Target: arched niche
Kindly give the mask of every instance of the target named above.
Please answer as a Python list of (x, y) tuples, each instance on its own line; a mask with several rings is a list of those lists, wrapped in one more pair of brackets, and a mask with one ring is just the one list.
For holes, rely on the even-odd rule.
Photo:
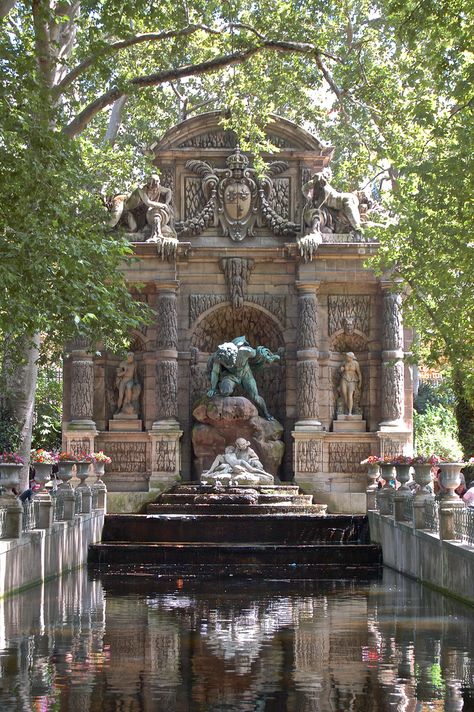
[[(254, 373), (259, 391), (264, 398), (271, 413), (280, 421), (285, 418), (285, 366), (283, 350), (284, 340), (281, 328), (276, 319), (267, 312), (247, 303), (237, 310), (228, 305), (221, 305), (203, 314), (195, 324), (191, 335), (190, 346), (202, 353), (211, 354), (217, 349), (218, 345), (243, 335), (253, 347), (264, 345), (274, 352), (281, 350), (281, 360)], [(194, 402), (204, 394), (209, 385), (205, 362), (195, 367), (190, 380), (190, 402)], [(242, 394), (237, 388), (234, 395)]]
[(275, 319), (266, 312), (252, 305), (246, 304), (241, 308), (235, 309), (228, 305), (220, 306), (205, 314), (196, 322), (191, 338), (191, 346), (196, 347), (200, 352), (213, 353), (219, 344), (230, 341), (237, 336), (244, 335), (252, 346), (264, 345), (275, 352), (284, 345), (283, 335), (280, 327)]

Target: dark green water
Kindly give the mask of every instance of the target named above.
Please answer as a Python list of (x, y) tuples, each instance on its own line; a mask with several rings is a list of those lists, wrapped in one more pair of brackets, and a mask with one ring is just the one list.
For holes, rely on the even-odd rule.
[(232, 582), (225, 584), (175, 582), (165, 587), (147, 576), (126, 579), (111, 575), (93, 580), (85, 570), (0, 602), (0, 711), (131, 712), (217, 711), (374, 712), (394, 710), (406, 712), (474, 710), (474, 611), (386, 570), (382, 581), (368, 583), (332, 582)]

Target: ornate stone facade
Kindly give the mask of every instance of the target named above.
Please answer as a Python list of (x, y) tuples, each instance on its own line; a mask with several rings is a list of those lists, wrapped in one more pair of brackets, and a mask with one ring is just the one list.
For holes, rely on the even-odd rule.
[[(136, 257), (124, 267), (128, 283), (144, 285), (135, 298), (146, 301), (155, 314), (154, 321), (130, 335), (140, 388), (135, 427), (112, 417), (119, 407), (115, 373), (125, 354), (112, 354), (81, 341), (69, 345), (65, 367), (64, 412), (64, 446), (76, 452), (101, 447), (114, 459), (106, 477), (109, 489), (126, 489), (128, 480), (137, 487), (166, 487), (180, 477), (185, 481), (199, 478), (192, 442), (193, 413), (209, 388), (208, 359), (218, 345), (243, 335), (254, 347), (265, 345), (281, 359), (254, 374), (259, 393), (283, 427), (277, 438), (287, 448), (277, 476), (288, 482), (293, 478), (333, 511), (364, 511), (365, 476), (360, 462), (369, 454), (378, 454), (387, 448), (409, 450), (412, 414), (410, 372), (405, 368), (404, 353), (410, 349), (410, 333), (402, 327), (402, 295), (363, 265), (378, 247), (368, 231), (363, 235), (353, 223), (357, 212), (353, 194), (345, 194), (325, 176), (334, 149), (286, 119), (272, 118), (266, 135), (279, 152), (266, 158), (265, 175), (256, 172), (252, 155), (238, 150), (236, 136), (220, 126), (221, 115), (213, 112), (188, 119), (171, 129), (152, 146), (160, 185), (141, 182), (141, 190), (159, 190), (159, 201), (167, 206), (163, 214), (175, 231), (173, 254), (164, 255), (146, 237), (159, 225), (150, 223), (162, 215), (132, 206), (127, 195), (123, 205), (137, 222), (137, 231), (128, 233)], [(340, 370), (346, 352), (353, 352), (361, 372), (362, 392), (354, 395), (351, 414), (340, 403)], [(318, 205), (315, 190), (330, 191), (331, 206)], [(262, 442), (272, 442), (271, 421), (262, 420)], [(307, 234), (310, 217), (317, 219), (318, 235)], [(199, 442), (206, 459), (208, 443), (203, 434)], [(240, 384), (235, 385), (235, 396), (242, 395)], [(365, 222), (364, 211), (359, 209), (360, 222)]]

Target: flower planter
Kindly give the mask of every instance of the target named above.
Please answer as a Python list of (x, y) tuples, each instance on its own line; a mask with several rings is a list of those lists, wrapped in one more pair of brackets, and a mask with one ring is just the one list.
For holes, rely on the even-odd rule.
[(414, 476), (415, 482), (419, 485), (419, 489), (416, 494), (417, 497), (424, 496), (433, 496), (432, 485), (432, 464), (413, 464), (414, 472)]
[(63, 480), (63, 482), (68, 482), (72, 479), (73, 475), (73, 470), (76, 465), (76, 461), (68, 461), (64, 460), (58, 462), (58, 474), (59, 478)]
[(461, 469), (466, 465), (463, 463), (447, 463), (443, 462), (438, 465), (441, 469), (440, 479), (441, 485), (448, 491), (440, 496), (442, 500), (449, 500), (456, 501), (461, 500), (454, 490), (459, 486), (461, 479)]
[(85, 461), (81, 461), (76, 463), (77, 467), (77, 477), (82, 480), (80, 481), (82, 482), (86, 479), (89, 474), (89, 469), (91, 465), (91, 462)]
[(46, 463), (32, 462), (35, 472), (35, 480), (43, 486), (51, 478), (52, 464), (50, 463)]
[(93, 467), (94, 465), (94, 474), (98, 477), (102, 477), (105, 473), (105, 462), (94, 462)]
[(11, 488), (19, 485), (20, 477), (22, 466), (21, 464), (11, 463), (0, 463), (0, 490), (11, 490)]
[(396, 476), (398, 481), (401, 485), (400, 490), (409, 490), (408, 484), (407, 484), (410, 480), (411, 465), (407, 464), (395, 464), (396, 472)]

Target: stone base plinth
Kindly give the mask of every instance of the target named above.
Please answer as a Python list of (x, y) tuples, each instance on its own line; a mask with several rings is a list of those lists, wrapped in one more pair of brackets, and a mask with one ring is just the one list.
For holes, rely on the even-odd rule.
[(183, 433), (178, 422), (174, 419), (166, 419), (164, 420), (156, 421), (148, 435), (151, 442), (151, 454), (152, 462), (150, 484), (150, 488), (161, 488), (165, 485), (171, 485), (179, 478), (181, 466), (180, 440)]
[(358, 432), (318, 432), (311, 430), (305, 432), (295, 429), (292, 434), (294, 439), (294, 463), (295, 481), (305, 492), (313, 494), (314, 501), (328, 505), (328, 511), (332, 513), (362, 513), (366, 511), (366, 495), (367, 479), (366, 466), (360, 463), (371, 454), (379, 454), (379, 441), (376, 433)]
[(352, 415), (339, 414), (333, 424), (333, 431), (338, 432), (351, 433), (366, 432), (366, 421), (362, 419), (362, 415), (358, 414)]
[(93, 421), (72, 421), (67, 424), (63, 430), (63, 438), (62, 447), (63, 451), (78, 455), (82, 453), (90, 453), (95, 451), (95, 442), (98, 432)]
[(137, 418), (133, 419), (125, 417), (120, 417), (120, 419), (115, 419), (115, 415), (113, 420), (109, 420), (109, 431), (114, 432), (127, 432), (134, 431), (134, 432), (142, 430), (142, 420)]
[(381, 428), (377, 433), (380, 443), (380, 456), (396, 456), (397, 454), (401, 454), (410, 456), (413, 452), (413, 439), (412, 432), (405, 429), (391, 429), (381, 427)]

